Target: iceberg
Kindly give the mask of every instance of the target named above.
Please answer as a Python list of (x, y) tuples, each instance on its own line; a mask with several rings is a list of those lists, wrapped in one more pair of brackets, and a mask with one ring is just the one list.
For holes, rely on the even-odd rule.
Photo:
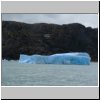
[(91, 58), (88, 53), (83, 53), (85, 52), (81, 53), (83, 52), (73, 52), (71, 53), (63, 53), (50, 55), (46, 56), (48, 55), (40, 55), (36, 54), (32, 55), (28, 55), (20, 54), (19, 63), (23, 63), (36, 64), (70, 64), (85, 65), (89, 65), (91, 60)]

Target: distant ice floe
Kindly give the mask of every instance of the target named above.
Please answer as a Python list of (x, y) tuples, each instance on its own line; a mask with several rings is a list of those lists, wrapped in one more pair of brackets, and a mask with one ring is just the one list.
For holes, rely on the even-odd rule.
[(34, 54), (36, 55), (30, 55), (32, 56), (28, 55), (20, 54), (19, 63), (23, 63), (36, 64), (75, 64), (79, 65), (77, 64), (82, 65), (89, 65), (91, 60), (91, 58), (89, 54), (84, 52), (74, 52), (70, 53), (63, 53), (50, 55), (48, 56), (44, 55), (40, 55)]

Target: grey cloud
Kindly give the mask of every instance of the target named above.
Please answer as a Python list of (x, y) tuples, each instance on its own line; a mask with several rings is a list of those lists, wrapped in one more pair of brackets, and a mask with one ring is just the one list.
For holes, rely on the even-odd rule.
[(86, 27), (90, 26), (91, 27), (98, 27), (98, 15), (96, 14), (2, 14), (2, 20), (16, 21), (28, 23), (48, 23), (63, 24), (76, 23), (80, 23), (86, 26)]
[(57, 14), (42, 14), (45, 16), (51, 18), (57, 18), (61, 15)]

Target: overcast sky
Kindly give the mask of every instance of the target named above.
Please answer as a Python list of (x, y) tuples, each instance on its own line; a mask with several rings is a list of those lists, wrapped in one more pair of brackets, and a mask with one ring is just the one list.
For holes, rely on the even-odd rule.
[(13, 21), (23, 22), (28, 23), (32, 23), (30, 24), (35, 23), (50, 23), (61, 24), (59, 25), (63, 24), (76, 23), (80, 23), (86, 26), (87, 27), (97, 28), (98, 26), (98, 15), (96, 14), (2, 14), (2, 20)]

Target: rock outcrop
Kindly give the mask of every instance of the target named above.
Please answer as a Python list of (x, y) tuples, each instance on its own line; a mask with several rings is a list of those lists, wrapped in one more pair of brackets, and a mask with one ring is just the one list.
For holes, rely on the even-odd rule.
[(85, 27), (84, 25), (77, 23), (65, 24), (61, 25), (53, 24), (42, 23), (28, 24), (19, 22), (9, 21), (2, 21), (2, 59), (6, 59), (11, 60), (11, 59), (15, 60), (19, 59), (20, 54), (26, 54), (31, 55), (35, 54), (48, 55), (58, 53), (78, 52), (85, 52), (89, 53), (92, 59), (92, 61), (97, 61), (98, 59), (98, 28)]

